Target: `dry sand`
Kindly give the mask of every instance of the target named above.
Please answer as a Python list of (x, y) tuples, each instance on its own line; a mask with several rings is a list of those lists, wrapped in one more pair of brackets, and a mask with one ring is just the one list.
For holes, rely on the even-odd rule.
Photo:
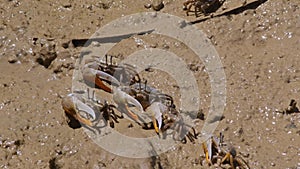
[[(152, 10), (143, 7), (148, 1), (139, 1), (133, 2), (128, 0), (114, 1), (31, 1), (3, 0), (0, 5), (1, 18), (0, 31), (0, 119), (0, 168), (48, 168), (52, 169), (67, 168), (207, 168), (199, 163), (200, 155), (204, 156), (200, 145), (188, 143), (179, 145), (174, 149), (155, 158), (143, 159), (129, 159), (117, 156), (103, 150), (88, 137), (82, 128), (74, 130), (67, 125), (61, 105), (61, 99), (71, 92), (72, 78), (75, 62), (79, 56), (81, 48), (72, 46), (69, 42), (73, 39), (88, 38), (98, 29), (113, 20), (125, 15)], [(224, 112), (225, 117), (220, 123), (215, 133), (223, 131), (226, 141), (232, 143), (252, 168), (300, 168), (300, 113), (285, 115), (275, 112), (287, 107), (291, 99), (300, 102), (300, 0), (269, 0), (259, 4), (254, 4), (227, 14), (204, 20), (186, 15), (182, 8), (183, 1), (166, 0), (162, 11), (192, 21), (198, 20), (195, 25), (209, 36), (219, 54), (226, 73), (227, 102)], [(205, 115), (209, 107), (210, 87), (207, 76), (203, 71), (203, 65), (200, 61), (193, 65), (194, 74), (201, 86), (201, 97), (205, 98), (201, 104)], [(181, 45), (177, 45), (167, 38), (159, 42), (153, 42), (149, 37), (140, 36), (148, 44), (168, 48), (184, 58), (187, 63), (195, 63), (188, 53), (179, 53), (187, 47)], [(126, 46), (125, 50), (115, 53), (125, 55), (138, 47), (132, 42), (132, 46)], [(222, 8), (226, 10), (242, 1), (227, 0)]]

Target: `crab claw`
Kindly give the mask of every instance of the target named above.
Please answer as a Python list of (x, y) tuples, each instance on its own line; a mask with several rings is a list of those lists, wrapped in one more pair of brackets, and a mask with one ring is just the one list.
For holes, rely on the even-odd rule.
[[(160, 128), (161, 130), (162, 122), (162, 114), (167, 111), (167, 106), (166, 106), (160, 102), (156, 102), (152, 103), (147, 109), (147, 112), (150, 112), (152, 114), (153, 118), (153, 123), (156, 133), (159, 133)], [(157, 125), (158, 122), (158, 127)]]
[(85, 82), (95, 86), (102, 89), (107, 92), (112, 93), (112, 89), (106, 85), (104, 83), (102, 80), (105, 80), (110, 82), (118, 86), (120, 85), (120, 82), (114, 77), (102, 71), (93, 69), (87, 67), (83, 69), (83, 78)]
[(84, 103), (76, 97), (73, 97), (73, 103), (75, 103), (75, 105), (78, 111), (82, 111), (90, 115), (91, 115), (91, 116), (93, 119), (94, 121), (96, 118), (95, 111), (89, 106)]
[(134, 98), (120, 89), (121, 88), (116, 88), (114, 91), (113, 98), (114, 102), (118, 104), (118, 106), (124, 106), (126, 110), (126, 114), (127, 112), (133, 119), (137, 121), (138, 120), (138, 116), (134, 113), (129, 110), (128, 106), (129, 104), (133, 105), (139, 109), (141, 113), (142, 111), (143, 113), (143, 108), (141, 104)]
[(93, 109), (86, 105), (77, 98), (73, 94), (69, 94), (66, 98), (63, 99), (61, 104), (65, 112), (73, 117), (80, 122), (86, 125), (91, 126), (92, 126), (92, 122), (91, 121), (80, 116), (77, 112), (79, 110), (84, 111), (89, 114), (94, 118), (95, 118), (95, 113), (93, 110)]
[(221, 151), (219, 145), (221, 141), (221, 135), (220, 138), (218, 138), (212, 135), (210, 135), (207, 141), (203, 143), (202, 144), (203, 149), (205, 154), (206, 160), (209, 165), (212, 165), (213, 152), (213, 148), (218, 149), (216, 150)]
[(207, 152), (208, 150), (207, 154), (207, 158), (209, 159), (205, 159), (210, 163), (208, 164), (211, 164), (212, 154), (212, 138), (211, 138), (209, 139), (208, 139), (206, 143), (207, 147)]

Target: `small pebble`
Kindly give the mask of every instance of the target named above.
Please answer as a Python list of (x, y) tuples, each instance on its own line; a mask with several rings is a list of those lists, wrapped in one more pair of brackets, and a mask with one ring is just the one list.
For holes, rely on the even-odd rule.
[(66, 49), (67, 48), (69, 47), (69, 42), (64, 42), (63, 44), (62, 42), (62, 47)]
[(16, 57), (9, 57), (8, 60), (8, 62), (12, 64), (17, 62), (18, 61)]
[(290, 129), (296, 129), (297, 127), (294, 122), (290, 122), (292, 123), (286, 125), (285, 128)]
[(154, 69), (151, 67), (149, 67), (145, 69), (145, 71), (150, 72), (154, 72)]
[(66, 3), (62, 5), (64, 6), (62, 7), (67, 8), (71, 8), (73, 6), (69, 3)]
[(128, 128), (132, 128), (133, 126), (133, 124), (131, 122), (128, 126)]
[(150, 47), (153, 48), (157, 48), (157, 44), (151, 44)]
[(152, 5), (149, 3), (148, 3), (143, 6), (147, 9), (151, 8)]
[(162, 0), (153, 0), (152, 6), (151, 4), (153, 10), (158, 11), (159, 11), (164, 8), (164, 5)]
[(199, 71), (199, 66), (193, 63), (192, 63), (188, 65), (190, 70), (194, 72)]
[(169, 45), (165, 44), (164, 43), (162, 48), (165, 49), (169, 49), (170, 48)]
[(198, 111), (200, 112), (197, 113), (197, 118), (201, 120), (204, 120), (204, 114), (202, 109)]

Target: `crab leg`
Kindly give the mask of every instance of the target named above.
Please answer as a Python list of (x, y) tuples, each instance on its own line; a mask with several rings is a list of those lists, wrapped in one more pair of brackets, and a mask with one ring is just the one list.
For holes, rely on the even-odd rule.
[(232, 168), (236, 168), (234, 166), (232, 154), (231, 156), (230, 152), (229, 152), (227, 153), (226, 154), (222, 160), (221, 159), (221, 163), (222, 163), (227, 160), (229, 160), (230, 164)]
[(236, 161), (239, 165), (240, 166), (242, 167), (240, 168), (249, 169), (250, 169), (250, 167), (247, 163), (242, 157), (236, 156)]

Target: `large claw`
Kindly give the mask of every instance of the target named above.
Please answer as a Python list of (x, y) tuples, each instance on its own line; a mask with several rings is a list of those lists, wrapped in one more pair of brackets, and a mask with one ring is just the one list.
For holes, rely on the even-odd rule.
[(102, 71), (96, 70), (96, 74), (98, 78), (99, 77), (101, 79), (111, 82), (111, 83), (116, 85), (119, 86), (120, 86), (120, 82), (113, 76), (109, 74)]
[(138, 116), (129, 110), (128, 106), (129, 104), (133, 105), (139, 109), (141, 113), (142, 111), (143, 113), (143, 108), (141, 104), (134, 98), (123, 91), (119, 88), (116, 88), (114, 91), (113, 98), (114, 102), (118, 104), (118, 106), (124, 106), (126, 110), (126, 114), (127, 112), (133, 119), (137, 121), (138, 120)]
[(94, 110), (89, 106), (84, 103), (76, 97), (73, 97), (73, 102), (75, 105), (78, 111), (82, 111), (92, 116), (93, 120), (97, 119), (96, 118), (96, 116)]
[[(167, 106), (166, 106), (160, 102), (156, 102), (152, 103), (147, 109), (147, 112), (150, 112), (152, 114), (153, 118), (153, 124), (156, 132), (159, 133), (160, 128), (161, 130), (162, 122), (162, 114), (168, 110)], [(158, 122), (158, 127), (157, 125)]]
[(85, 81), (85, 82), (95, 86), (96, 87), (100, 88), (107, 92), (112, 93), (112, 89), (103, 83), (105, 82), (101, 81), (104, 80), (109, 81), (109, 82), (118, 86), (120, 85), (120, 82), (114, 77), (102, 71), (93, 69), (91, 68), (85, 67), (83, 70), (83, 78)]
[(87, 113), (92, 116), (93, 120), (94, 119), (96, 118), (94, 110), (90, 107), (85, 104), (81, 101), (75, 96), (73, 94), (69, 94), (67, 97), (62, 100), (62, 106), (66, 113), (70, 115), (80, 122), (86, 125), (91, 126), (92, 126), (92, 122), (89, 120), (82, 117), (81, 117), (79, 113), (76, 112), (81, 111), (83, 111)]

